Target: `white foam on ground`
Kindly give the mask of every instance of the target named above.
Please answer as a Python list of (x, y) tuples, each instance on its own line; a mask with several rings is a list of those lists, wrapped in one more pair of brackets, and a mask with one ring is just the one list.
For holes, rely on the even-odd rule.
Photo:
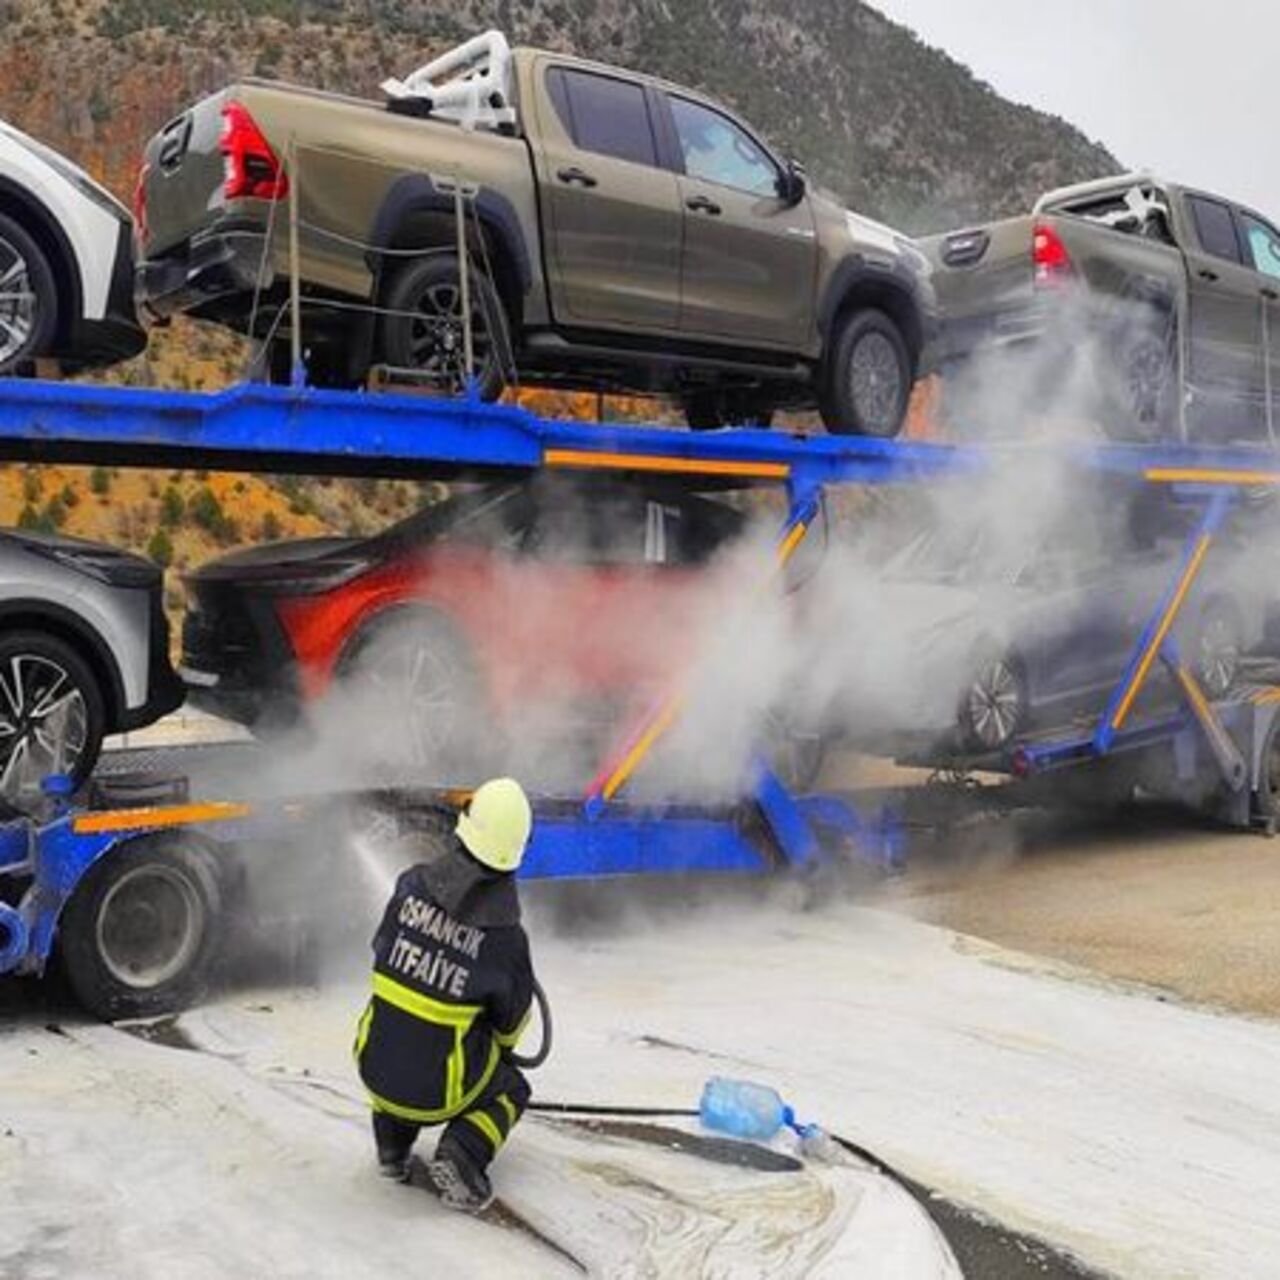
[[(1081, 983), (971, 953), (943, 931), (844, 905), (802, 916), (766, 906), (619, 924), (604, 938), (534, 940), (535, 956), (557, 1012), (557, 1052), (534, 1081), (542, 1098), (691, 1107), (708, 1074), (743, 1075), (776, 1084), (802, 1115), (873, 1148), (908, 1173), (1006, 1222), (1073, 1249), (1088, 1263), (1129, 1276), (1269, 1276), (1280, 1253), (1280, 1211), (1269, 1189), (1280, 1184), (1280, 1027), (1161, 1003), (1147, 995)], [(182, 1019), (203, 1054), (149, 1045), (110, 1027), (74, 1026), (66, 1039), (33, 1024), (0, 1035), (0, 1275), (170, 1277), (375, 1275), (419, 1256), (432, 1275), (571, 1274), (568, 1268), (516, 1235), (458, 1217), (371, 1176), (369, 1138), (347, 1052), (365, 981), (355, 964), (350, 985), (318, 995), (241, 993)], [(495, 1171), (500, 1195), (581, 1247), (602, 1274), (620, 1274), (621, 1259), (648, 1259), (659, 1276), (696, 1259), (703, 1274), (946, 1275), (931, 1228), (897, 1189), (856, 1170), (819, 1173), (809, 1185), (778, 1183), (766, 1198), (798, 1196), (780, 1212), (741, 1212), (744, 1175), (657, 1152), (625, 1153), (603, 1143), (593, 1172), (581, 1141), (530, 1121)], [(798, 1223), (821, 1222), (828, 1256), (805, 1259)], [(762, 1231), (784, 1242), (775, 1271), (761, 1271)], [(673, 1217), (652, 1184), (694, 1204)], [(703, 1184), (701, 1203), (681, 1180)]]

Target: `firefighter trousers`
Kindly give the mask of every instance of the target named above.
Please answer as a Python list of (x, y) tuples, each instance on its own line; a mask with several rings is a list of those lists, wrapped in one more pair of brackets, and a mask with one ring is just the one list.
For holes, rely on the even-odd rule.
[[(521, 1072), (504, 1058), (499, 1064), (487, 1086), (468, 1109), (447, 1121), (440, 1141), (458, 1145), (477, 1168), (485, 1169), (503, 1145), (526, 1108), (531, 1095), (530, 1086)], [(407, 1158), (423, 1126), (400, 1119), (377, 1109), (375, 1104), (372, 1117), (374, 1135), (380, 1162), (399, 1161)]]

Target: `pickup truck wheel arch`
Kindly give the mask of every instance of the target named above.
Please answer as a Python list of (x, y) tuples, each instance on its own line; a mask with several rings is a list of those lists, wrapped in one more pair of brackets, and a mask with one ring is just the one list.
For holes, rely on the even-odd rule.
[(836, 269), (826, 287), (818, 308), (818, 323), (824, 354), (828, 353), (839, 335), (842, 320), (852, 311), (871, 308), (883, 311), (895, 322), (907, 344), (914, 369), (918, 364), (924, 344), (924, 328), (912, 280), (891, 268), (875, 266), (859, 256), (848, 258)]
[[(380, 288), (394, 263), (382, 250), (407, 247), (456, 246), (456, 229), (453, 224), (455, 207), (452, 195), (439, 191), (424, 175), (407, 175), (394, 183), (381, 206), (371, 230), (367, 262)], [(531, 260), (515, 209), (504, 196), (484, 189), (475, 198), (475, 213), (489, 243), (484, 247), (490, 255), (496, 287), (513, 322), (520, 317), (524, 297), (532, 286)], [(432, 234), (431, 239), (419, 246), (413, 232), (414, 222), (443, 226), (447, 233), (442, 237)], [(468, 239), (474, 254), (483, 259), (472, 227), (468, 227)]]

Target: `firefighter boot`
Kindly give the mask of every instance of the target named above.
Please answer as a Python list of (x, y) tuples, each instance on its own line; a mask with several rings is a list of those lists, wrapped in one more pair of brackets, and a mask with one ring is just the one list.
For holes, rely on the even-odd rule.
[(449, 1207), (475, 1213), (481, 1212), (492, 1203), (494, 1196), (489, 1179), (483, 1168), (467, 1152), (460, 1143), (446, 1135), (441, 1138), (434, 1157), (427, 1166), (427, 1173), (445, 1205)]

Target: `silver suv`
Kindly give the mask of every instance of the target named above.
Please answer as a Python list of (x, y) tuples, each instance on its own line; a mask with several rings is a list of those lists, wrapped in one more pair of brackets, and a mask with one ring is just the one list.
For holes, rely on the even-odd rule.
[(13, 805), (37, 793), (43, 776), (63, 772), (80, 784), (93, 770), (105, 735), (149, 724), (182, 704), (185, 689), (170, 664), (168, 624), (162, 607), (162, 571), (147, 559), (95, 543), (57, 535), (11, 530), (0, 531), (0, 798)]

